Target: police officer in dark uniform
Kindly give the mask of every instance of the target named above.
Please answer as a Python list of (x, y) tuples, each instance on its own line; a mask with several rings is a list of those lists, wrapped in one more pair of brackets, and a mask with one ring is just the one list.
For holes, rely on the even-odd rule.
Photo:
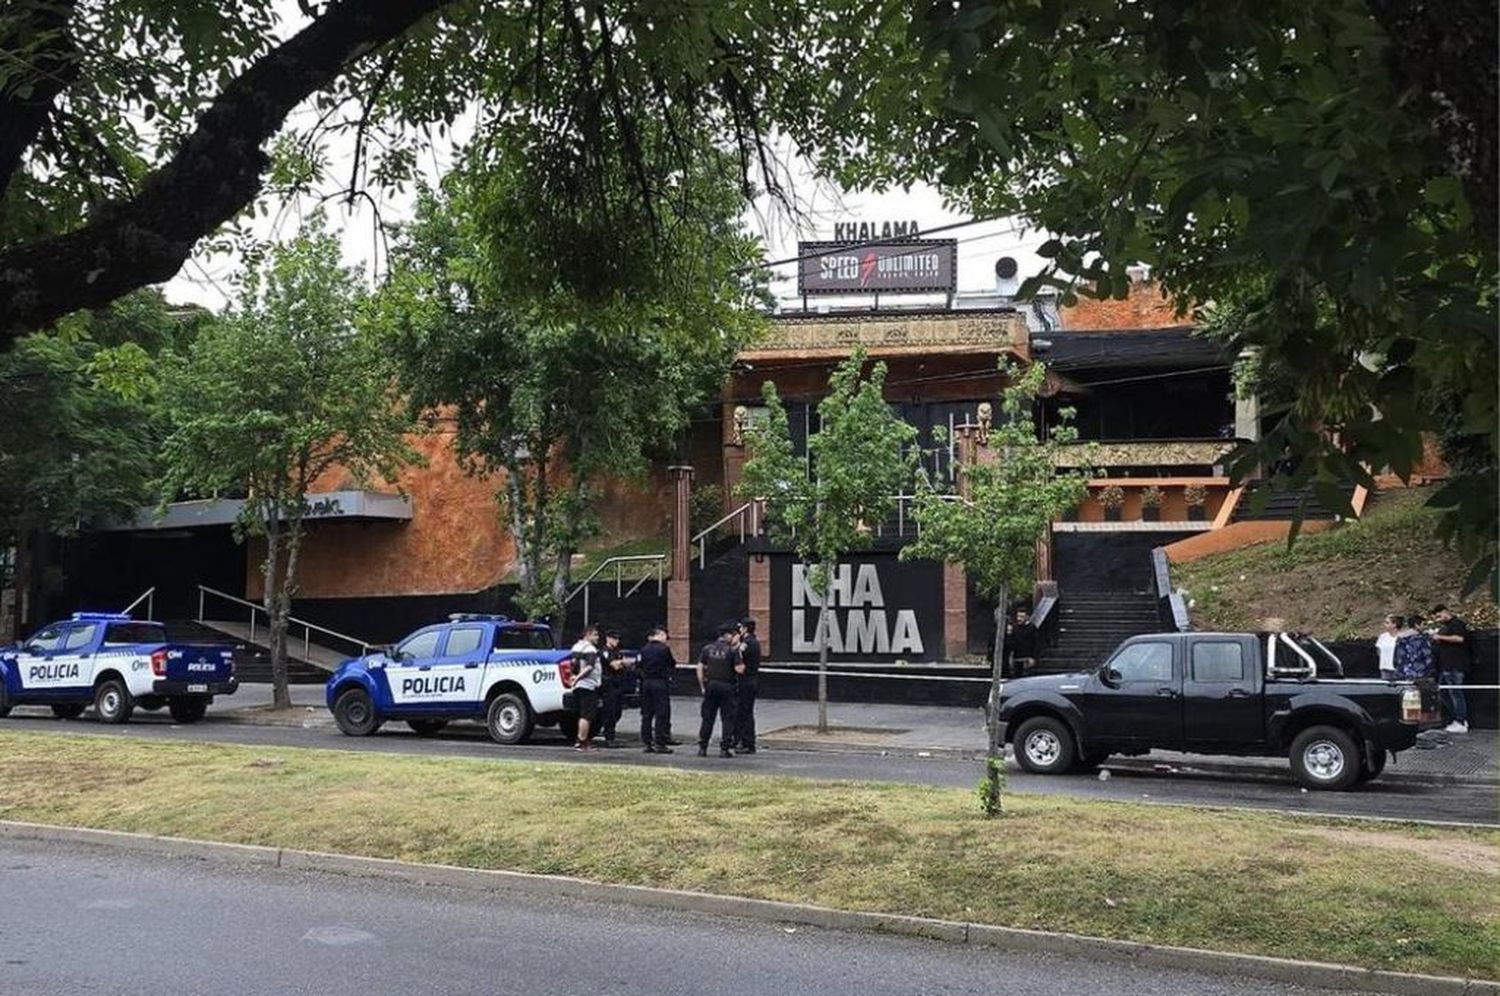
[(734, 757), (731, 748), (735, 741), (734, 731), (735, 713), (735, 681), (744, 668), (737, 649), (738, 624), (728, 624), (720, 627), (717, 639), (702, 647), (697, 664), (697, 675), (703, 696), (698, 755), (706, 757), (717, 714), (720, 724), (720, 757)]
[(606, 748), (616, 748), (620, 746), (616, 740), (616, 728), (623, 711), (624, 699), (627, 694), (630, 676), (626, 670), (626, 663), (620, 648), (620, 633), (612, 629), (606, 632), (604, 644), (598, 650), (598, 662), (602, 672), (601, 705), (600, 723)]
[(740, 624), (740, 653), (743, 669), (736, 679), (736, 707), (735, 734), (738, 751), (753, 755), (756, 751), (756, 731), (754, 711), (758, 687), (758, 673), (762, 655), (761, 646), (756, 635), (756, 621), (752, 618), (744, 618)]
[(641, 739), (646, 753), (671, 753), (671, 683), (677, 664), (669, 644), (666, 628), (658, 624), (649, 631), (647, 642), (641, 650), (637, 664), (640, 683), (641, 719)]

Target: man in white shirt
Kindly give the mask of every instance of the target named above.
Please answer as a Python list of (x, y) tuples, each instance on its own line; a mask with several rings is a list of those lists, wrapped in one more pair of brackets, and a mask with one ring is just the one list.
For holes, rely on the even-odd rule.
[(572, 689), (575, 706), (578, 716), (575, 750), (590, 751), (594, 749), (590, 741), (591, 728), (598, 714), (600, 688), (602, 676), (598, 659), (599, 629), (596, 624), (589, 624), (581, 637), (571, 648), (575, 673)]
[(1402, 617), (1395, 615), (1388, 615), (1384, 618), (1382, 631), (1375, 641), (1379, 662), (1379, 671), (1382, 678), (1393, 681), (1397, 676), (1394, 661), (1394, 656), (1397, 640), (1397, 635), (1404, 625)]

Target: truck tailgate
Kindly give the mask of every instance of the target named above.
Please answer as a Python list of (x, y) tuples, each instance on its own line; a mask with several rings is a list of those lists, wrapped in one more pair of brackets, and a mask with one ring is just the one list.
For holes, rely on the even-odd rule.
[(221, 683), (229, 680), (233, 674), (233, 652), (230, 648), (217, 645), (194, 645), (172, 644), (163, 648), (166, 652), (166, 679), (196, 684)]

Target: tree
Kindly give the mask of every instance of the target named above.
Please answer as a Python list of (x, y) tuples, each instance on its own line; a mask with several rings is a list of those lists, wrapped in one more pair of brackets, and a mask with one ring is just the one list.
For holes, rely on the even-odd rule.
[[(30, 591), (34, 580), (34, 538), (40, 533), (69, 536), (91, 521), (113, 517), (128, 518), (150, 501), (157, 440), (155, 375), (157, 358), (133, 341), (109, 346), (112, 329), (124, 319), (114, 315), (84, 313), (71, 320), (65, 334), (35, 334), (25, 337), (9, 353), (0, 353), (0, 555), (0, 590)], [(116, 310), (162, 318), (149, 294), (144, 301), (125, 299)], [(19, 611), (7, 623), (19, 621)]]
[[(645, 205), (620, 194), (632, 177), (605, 177), (616, 189), (598, 199), (571, 184), (597, 174), (539, 135), (531, 145), (501, 148), (447, 178), (442, 193), (423, 192), (415, 220), (398, 239), (392, 280), (382, 294), (382, 312), (413, 404), (434, 420), (452, 420), (456, 453), (471, 473), (500, 476), (497, 497), (517, 548), (518, 602), (530, 615), (562, 620), (574, 554), (598, 529), (594, 506), (602, 477), (642, 475), (651, 457), (671, 451), (696, 413), (716, 396), (736, 352), (761, 324), (757, 312), (759, 246), (737, 220), (745, 204), (725, 157), (706, 147), (686, 173), (657, 149), (642, 157), (661, 196), (660, 235), (652, 235)], [(630, 213), (603, 220), (594, 214), (602, 200)], [(620, 237), (631, 240), (626, 252), (616, 255)]]
[(1258, 348), (1267, 364), (1291, 373), (1290, 398), (1261, 442), (1234, 457), (1239, 475), (1258, 465), (1280, 466), (1290, 486), (1340, 482), (1369, 483), (1371, 470), (1409, 471), (1421, 454), (1423, 434), (1443, 429), (1438, 398), (1459, 403), (1465, 435), (1486, 438), (1490, 458), (1440, 496), (1447, 529), (1473, 559), (1494, 558), (1500, 420), (1496, 375), (1496, 20), (1493, 0), (1408, 5), (1376, 0), (1233, 3), (992, 0), (988, 2), (876, 5), (869, 17), (848, 22), (824, 56), (840, 77), (792, 134), (849, 184), (935, 180), (978, 215), (1017, 215), (1057, 236), (1040, 250), (1051, 263), (1030, 287), (1052, 282), (1071, 294), (1125, 296), (1129, 266), (1143, 261), (1184, 311), (1212, 303), (1237, 311), (1232, 346)]
[(405, 436), (415, 426), (397, 389), (396, 371), (378, 336), (362, 322), (365, 303), (357, 275), (341, 266), (337, 240), (324, 232), (316, 216), (297, 240), (270, 248), (246, 277), (243, 294), (232, 312), (204, 327), (185, 359), (168, 368), (161, 393), (169, 430), (162, 452), (161, 502), (166, 503), (184, 495), (245, 495), (239, 530), (265, 539), (262, 602), (267, 613), (275, 706), (290, 707), (287, 679), (287, 632), (310, 493), (317, 481), (336, 469), (358, 481), (393, 481), (400, 465), (416, 458)]
[(1059, 449), (1078, 440), (1067, 409), (1045, 437), (1038, 437), (1033, 418), (1034, 403), (1047, 377), (1043, 364), (1035, 363), (1024, 369), (1001, 365), (1008, 382), (1002, 395), (1001, 418), (990, 434), (989, 445), (994, 454), (993, 462), (978, 462), (961, 467), (960, 499), (956, 500), (928, 488), (919, 491), (914, 515), (920, 527), (917, 538), (902, 549), (902, 558), (922, 557), (962, 564), (972, 585), (995, 603), (995, 633), (988, 715), (987, 775), (981, 789), (986, 815), (999, 815), (1003, 763), (998, 709), (1004, 645), (1006, 615), (1012, 593), (1030, 591), (1034, 585), (1037, 544), (1052, 522), (1079, 504), (1087, 494), (1087, 475), (1083, 470), (1058, 470)]
[[(744, 176), (757, 169), (774, 182), (763, 109), (779, 72), (796, 66), (797, 40), (820, 32), (824, 17), (808, 17), (796, 4), (758, 0), (688, 5), (646, 0), (553, 4), (538, 0), (311, 0), (292, 6), (251, 0), (157, 0), (96, 4), (62, 0), (13, 0), (0, 9), (0, 346), (77, 308), (100, 306), (132, 289), (169, 279), (200, 243), (236, 223), (267, 183), (279, 191), (315, 189), (329, 177), (328, 140), (347, 136), (355, 146), (347, 178), (337, 178), (347, 202), (410, 183), (423, 153), (461, 122), (486, 138), (542, 123), (578, 139), (597, 175), (636, 176), (631, 195), (657, 202), (640, 166), (644, 129), (685, 136), (706, 128), (736, 148)], [(697, 148), (686, 143), (677, 149), (683, 168)], [(614, 205), (590, 202), (603, 216)]]
[(750, 426), (747, 441), (749, 450), (738, 492), (744, 497), (765, 502), (766, 520), (773, 541), (792, 549), (807, 568), (812, 589), (818, 593), (818, 732), (827, 734), (827, 674), (834, 574), (842, 558), (872, 545), (872, 526), (883, 522), (895, 511), (897, 496), (917, 475), (916, 429), (899, 418), (884, 400), (885, 364), (878, 361), (865, 376), (866, 354), (857, 349), (831, 373), (828, 395), (818, 404), (819, 428), (808, 437), (806, 464), (794, 455), (786, 410), (771, 380), (763, 385), (766, 419)]

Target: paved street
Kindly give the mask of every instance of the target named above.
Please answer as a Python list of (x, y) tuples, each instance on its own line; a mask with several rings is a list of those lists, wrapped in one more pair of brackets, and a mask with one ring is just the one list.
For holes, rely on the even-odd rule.
[[(454, 724), (436, 738), (420, 738), (396, 722), (367, 738), (347, 738), (319, 719), (311, 727), (242, 725), (210, 719), (195, 726), (177, 726), (159, 715), (141, 714), (127, 726), (104, 726), (87, 717), (69, 722), (18, 711), (0, 725), (0, 730), (219, 742), (268, 747), (304, 747), (555, 763), (636, 765), (799, 777), (873, 780), (960, 787), (971, 787), (981, 775), (981, 765), (973, 759), (945, 756), (919, 757), (908, 754), (837, 753), (768, 747), (753, 757), (699, 759), (688, 745), (669, 757), (644, 755), (636, 749), (602, 750), (584, 757), (564, 746), (555, 731), (539, 730), (537, 743), (507, 748), (492, 743), (478, 724)], [(1433, 786), (1378, 781), (1356, 792), (1322, 793), (1302, 791), (1289, 777), (1253, 777), (1119, 771), (1105, 781), (1096, 776), (1037, 777), (1010, 767), (1009, 784), (1014, 791), (1173, 804), (1224, 806), (1348, 816), (1500, 824), (1500, 792), (1492, 785)]]
[(79, 846), (10, 841), (0, 866), (0, 991), (10, 996), (98, 993), (205, 994), (453, 994), (737, 994), (981, 994), (988, 996), (1124, 996), (1294, 994), (1313, 996), (1316, 990), (1135, 966), (1012, 953), (917, 940), (563, 900), (553, 900), (144, 856)]

